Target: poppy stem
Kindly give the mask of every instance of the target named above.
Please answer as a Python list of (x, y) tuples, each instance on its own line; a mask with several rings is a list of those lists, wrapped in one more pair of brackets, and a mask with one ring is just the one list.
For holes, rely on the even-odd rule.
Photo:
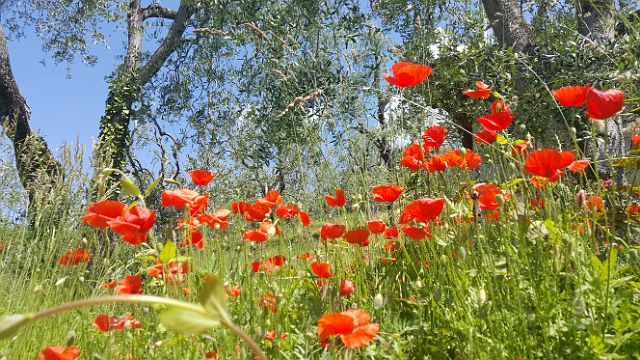
[[(119, 296), (113, 296), (85, 299), (66, 303), (27, 315), (28, 320), (24, 325), (64, 312), (82, 307), (97, 305), (119, 303), (135, 303), (153, 305), (165, 305), (169, 307), (182, 309), (201, 314), (206, 317), (208, 315), (205, 309), (200, 305), (190, 303), (169, 298), (145, 295), (123, 295)], [(248, 335), (229, 320), (224, 320), (220, 323), (226, 327), (233, 333), (242, 339), (253, 352), (254, 356), (261, 360), (267, 360), (266, 356), (255, 342)]]
[(173, 299), (169, 298), (145, 295), (121, 295), (117, 296), (113, 296), (85, 299), (66, 303), (40, 311), (31, 315), (31, 320), (38, 320), (63, 312), (82, 307), (97, 305), (117, 303), (134, 303), (154, 305), (162, 304), (171, 307), (179, 308), (196, 312), (199, 312), (206, 316), (206, 313), (201, 306)]
[(255, 358), (262, 360), (267, 360), (267, 358), (260, 348), (251, 337), (239, 328), (234, 324), (230, 322), (223, 321), (222, 324), (227, 327), (230, 331), (242, 339), (246, 344), (253, 352)]

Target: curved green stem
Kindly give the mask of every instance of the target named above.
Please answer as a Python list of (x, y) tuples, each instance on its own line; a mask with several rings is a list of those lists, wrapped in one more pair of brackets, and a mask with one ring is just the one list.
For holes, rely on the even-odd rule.
[(154, 305), (166, 305), (172, 307), (178, 308), (201, 313), (206, 316), (207, 314), (201, 306), (173, 299), (155, 296), (143, 295), (122, 295), (118, 296), (113, 296), (85, 299), (66, 303), (35, 313), (30, 316), (32, 320), (38, 320), (63, 312), (77, 308), (96, 305), (116, 303), (134, 303)]

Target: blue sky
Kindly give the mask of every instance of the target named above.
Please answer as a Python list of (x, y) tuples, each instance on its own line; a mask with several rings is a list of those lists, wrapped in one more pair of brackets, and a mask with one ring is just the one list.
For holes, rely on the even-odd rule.
[[(14, 74), (21, 92), (32, 110), (31, 127), (39, 130), (41, 135), (45, 137), (50, 147), (57, 148), (65, 142), (75, 142), (77, 138), (88, 149), (98, 134), (98, 122), (103, 112), (107, 93), (107, 83), (104, 78), (111, 73), (116, 65), (116, 56), (120, 54), (122, 48), (120, 39), (116, 39), (117, 33), (109, 40), (111, 51), (104, 46), (96, 48), (99, 61), (94, 67), (81, 64), (56, 64), (42, 51), (41, 42), (32, 32), (27, 32), (27, 37), (18, 40), (12, 39), (9, 43), (9, 53)], [(44, 58), (46, 65), (41, 62)]]

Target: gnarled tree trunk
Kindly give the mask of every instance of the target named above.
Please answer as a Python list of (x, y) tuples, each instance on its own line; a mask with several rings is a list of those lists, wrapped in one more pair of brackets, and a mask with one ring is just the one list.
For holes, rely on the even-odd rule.
[(30, 110), (25, 100), (21, 94), (12, 72), (7, 44), (2, 25), (0, 25), (0, 121), (5, 133), (13, 143), (16, 165), (21, 182), (29, 197), (29, 212), (34, 211), (34, 202), (39, 191), (46, 191), (49, 185), (64, 174), (59, 162), (55, 159), (43, 138), (34, 133), (30, 127)]

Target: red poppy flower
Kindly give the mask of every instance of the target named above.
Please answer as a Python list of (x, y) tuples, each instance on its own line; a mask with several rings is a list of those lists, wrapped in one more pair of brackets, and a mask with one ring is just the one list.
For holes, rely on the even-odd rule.
[(530, 198), (529, 200), (531, 207), (532, 210), (537, 210), (535, 209), (544, 210), (545, 208), (545, 203), (544, 198), (538, 197), (534, 197), (536, 198)]
[(563, 87), (558, 89), (552, 90), (552, 94), (559, 103), (564, 106), (575, 106), (573, 107), (582, 106), (585, 102), (587, 93), (590, 88), (590, 84), (583, 86), (571, 86)]
[(486, 99), (490, 96), (491, 90), (488, 85), (487, 85), (482, 81), (476, 81), (475, 84), (475, 89), (468, 89), (463, 91), (463, 95), (466, 96), (477, 99)]
[(576, 160), (571, 163), (567, 168), (571, 171), (576, 173), (584, 170), (589, 166), (590, 162), (589, 160)]
[(381, 234), (385, 232), (386, 226), (383, 220), (373, 220), (367, 222), (367, 227), (369, 232), (373, 234)]
[(250, 205), (246, 210), (245, 215), (245, 220), (250, 221), (261, 221), (265, 220), (268, 215), (271, 214), (274, 203), (264, 199), (256, 199), (255, 203)]
[(180, 245), (181, 248), (188, 246), (194, 246), (198, 248), (198, 249), (202, 249), (204, 245), (203, 236), (201, 232), (194, 230), (184, 234), (183, 238), (183, 242)]
[(415, 219), (426, 224), (430, 220), (440, 215), (444, 207), (445, 199), (441, 198), (432, 199), (430, 198), (423, 198), (414, 201), (406, 206), (398, 222), (401, 224), (407, 224)]
[(447, 164), (446, 162), (441, 155), (434, 155), (429, 158), (425, 165), (426, 169), (427, 172), (432, 173), (445, 170), (447, 168)]
[(374, 188), (371, 192), (372, 197), (374, 201), (379, 202), (393, 202), (404, 192), (404, 188), (398, 185), (381, 185)]
[(629, 213), (633, 215), (640, 214), (640, 204), (632, 204), (634, 205), (630, 205), (627, 209)]
[(230, 298), (236, 298), (240, 296), (241, 294), (241, 290), (239, 286), (237, 285), (235, 285), (229, 289), (225, 286), (225, 291)]
[(231, 209), (234, 213), (239, 214), (245, 214), (245, 213), (251, 205), (252, 204), (250, 204), (246, 202), (235, 202), (231, 204)]
[(189, 267), (188, 263), (184, 262), (171, 262), (167, 264), (161, 263), (159, 259), (154, 262), (155, 265), (147, 269), (147, 274), (152, 277), (156, 279), (164, 279), (168, 283), (174, 283), (179, 274), (184, 274), (189, 271)]
[(195, 170), (190, 172), (189, 173), (189, 174), (194, 184), (201, 186), (207, 186), (210, 182), (212, 180), (215, 178), (215, 175), (205, 170)]
[(437, 149), (441, 147), (444, 141), (446, 133), (446, 129), (444, 126), (434, 125), (427, 128), (422, 136), (425, 148), (433, 148)]
[(394, 239), (398, 237), (399, 235), (399, 229), (396, 227), (390, 227), (392, 228), (387, 228), (384, 233), (384, 238), (389, 239)]
[(432, 69), (428, 65), (416, 64), (408, 62), (398, 62), (392, 66), (393, 77), (387, 74), (384, 75), (385, 80), (391, 84), (401, 88), (416, 86), (425, 81), (427, 77), (431, 75)]
[(121, 295), (130, 294), (142, 294), (142, 284), (141, 277), (137, 275), (130, 275), (124, 277), (119, 283), (116, 289), (117, 294)]
[(478, 131), (478, 132), (474, 138), (474, 142), (483, 143), (494, 143), (497, 139), (497, 132), (492, 130), (483, 129), (483, 130)]
[(425, 238), (429, 238), (431, 237), (431, 233), (430, 228), (427, 223), (427, 225), (424, 229), (412, 226), (406, 225), (401, 228), (402, 232), (404, 233), (410, 238), (414, 240), (421, 240)]
[(409, 169), (410, 171), (415, 172), (424, 166), (425, 152), (422, 146), (416, 143), (413, 143), (404, 150), (402, 159), (400, 165)]
[(120, 235), (122, 240), (131, 244), (136, 245), (145, 241), (147, 237), (147, 233), (152, 227), (155, 221), (155, 212), (143, 207), (136, 206), (126, 211), (122, 215), (115, 219), (108, 222), (109, 228)]
[(304, 253), (299, 255), (295, 258), (302, 260), (309, 260), (313, 258), (313, 257), (310, 252), (306, 252)]
[(354, 229), (356, 230), (351, 230), (345, 233), (344, 237), (348, 243), (357, 244), (361, 246), (365, 246), (369, 245), (369, 239), (368, 241), (369, 233), (366, 229)]
[(243, 237), (244, 240), (249, 240), (255, 242), (263, 242), (267, 240), (268, 238), (267, 234), (259, 230), (246, 229), (244, 234)]
[(574, 160), (574, 154), (570, 151), (561, 152), (554, 149), (543, 149), (532, 152), (526, 159), (524, 166), (525, 170), (529, 173), (546, 179), (551, 182), (555, 182), (563, 173), (562, 169), (570, 165)]
[(383, 244), (383, 249), (386, 251), (390, 252), (394, 252), (397, 250), (397, 246), (401, 245), (400, 244), (397, 240), (389, 240), (384, 246)]
[(74, 360), (80, 357), (81, 353), (79, 349), (73, 346), (68, 347), (66, 349), (59, 345), (55, 345), (46, 348), (38, 355), (37, 360)]
[(344, 297), (351, 295), (355, 290), (355, 286), (353, 282), (349, 280), (341, 280), (339, 284), (339, 292), (341, 296), (346, 296)]
[(275, 212), (275, 215), (281, 218), (288, 219), (290, 219), (294, 217), (298, 214), (298, 209), (296, 205), (294, 204), (289, 204), (285, 206), (282, 205), (278, 206), (278, 207)]
[(346, 230), (346, 226), (342, 225), (334, 224), (329, 222), (325, 222), (322, 226), (320, 230), (320, 235), (323, 240), (334, 239), (338, 238), (342, 236)]
[(261, 307), (267, 309), (274, 313), (277, 312), (277, 299), (274, 295), (270, 293), (266, 293), (264, 297), (258, 300), (260, 308)]
[(255, 272), (263, 271), (267, 273), (273, 272), (283, 265), (287, 260), (285, 256), (281, 255), (276, 255), (276, 256), (269, 258), (263, 262), (256, 261), (252, 263), (252, 271)]
[(503, 100), (495, 100), (492, 106), (492, 113), (481, 117), (476, 120), (488, 130), (496, 131), (500, 131), (506, 129), (512, 123), (514, 118), (510, 111), (508, 106), (504, 102)]
[(302, 224), (304, 227), (308, 227), (310, 224), (311, 220), (308, 214), (304, 211), (299, 211), (298, 215), (300, 219)]
[(504, 194), (502, 190), (497, 186), (493, 184), (488, 184), (482, 183), (474, 186), (473, 191), (475, 194), (476, 200), (480, 209), (487, 210), (494, 210), (498, 208), (509, 196), (509, 194)]
[(612, 116), (621, 111), (624, 104), (624, 94), (621, 90), (615, 89), (610, 89), (605, 91), (601, 91), (594, 88), (590, 88), (587, 93), (586, 98), (586, 114), (589, 118), (597, 120), (604, 120)]
[(379, 324), (375, 323), (369, 323), (370, 319), (370, 315), (362, 310), (358, 309), (337, 313), (325, 314), (318, 320), (318, 333), (321, 343), (324, 343), (328, 337), (339, 335), (344, 345), (350, 348), (356, 348), (367, 344), (376, 336), (380, 328)]
[(493, 210), (491, 211), (486, 211), (485, 214), (486, 219), (490, 220), (499, 221), (500, 219), (500, 212), (497, 210)]
[(271, 190), (266, 193), (264, 199), (271, 202), (275, 205), (276, 204), (282, 204), (283, 200), (283, 199), (280, 193), (276, 190)]
[(640, 134), (633, 134), (635, 135), (631, 135), (630, 140), (631, 138), (631, 143), (634, 145), (640, 145)]
[(106, 281), (106, 280), (102, 282), (101, 287), (105, 289), (111, 289), (115, 288), (116, 284), (116, 281), (114, 280)]
[(472, 170), (476, 169), (480, 167), (482, 163), (482, 159), (480, 155), (472, 150), (466, 149), (457, 149), (455, 150), (451, 150), (439, 156), (446, 162), (448, 167), (459, 166), (463, 170)]
[(518, 154), (523, 156), (527, 156), (529, 147), (529, 142), (525, 140), (517, 140), (512, 144), (511, 149), (511, 153), (514, 154)]
[(196, 216), (199, 222), (205, 223), (212, 228), (223, 230), (227, 229), (229, 224), (227, 220), (230, 215), (231, 215), (231, 211), (227, 209), (220, 209), (210, 214), (200, 214)]
[(82, 222), (88, 225), (99, 228), (105, 228), (109, 227), (107, 222), (113, 220), (122, 214), (127, 205), (119, 201), (107, 200), (102, 202), (91, 203), (86, 210), (85, 214), (82, 218)]
[(586, 200), (585, 205), (587, 209), (600, 212), (603, 211), (603, 199), (601, 196), (595, 195), (590, 195)]
[(319, 277), (325, 279), (331, 278), (332, 276), (331, 272), (330, 271), (330, 264), (328, 263), (315, 262), (310, 265), (310, 266), (314, 274)]
[(123, 330), (127, 328), (132, 329), (142, 328), (142, 324), (139, 320), (135, 319), (133, 313), (129, 313), (119, 317), (114, 316), (110, 317), (106, 314), (101, 314), (97, 316), (92, 325), (95, 328), (103, 332), (111, 330)]
[(335, 197), (334, 197), (327, 195), (325, 196), (328, 206), (333, 207), (342, 207), (345, 205), (346, 201), (345, 195), (343, 189), (339, 188), (336, 191)]
[(91, 258), (90, 254), (88, 250), (84, 248), (76, 248), (78, 249), (68, 250), (59, 258), (58, 263), (63, 266), (71, 266), (83, 263), (88, 263)]
[(166, 190), (162, 193), (161, 200), (161, 205), (164, 207), (169, 207), (173, 206), (177, 209), (184, 209), (187, 205), (191, 207), (199, 201), (203, 201), (199, 199), (199, 197), (208, 195), (201, 195), (197, 192), (191, 189), (185, 188), (180, 189), (170, 190)]

